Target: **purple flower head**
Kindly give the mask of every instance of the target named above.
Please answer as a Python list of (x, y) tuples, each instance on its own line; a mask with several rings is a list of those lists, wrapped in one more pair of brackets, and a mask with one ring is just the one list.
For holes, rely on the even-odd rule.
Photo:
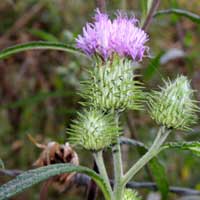
[(76, 40), (77, 44), (77, 48), (79, 48), (85, 53), (90, 56), (96, 54), (101, 56), (105, 60), (106, 60), (116, 53), (121, 57), (128, 57), (134, 60), (141, 61), (146, 51), (148, 51), (148, 47), (144, 45), (148, 40), (148, 36), (141, 28), (137, 27), (138, 21), (136, 18), (132, 17), (133, 18), (128, 18), (128, 16), (119, 12), (117, 14), (115, 20), (110, 20), (107, 14), (102, 13), (97, 9), (94, 17), (95, 21), (92, 23), (87, 23), (83, 30), (83, 34), (78, 36)]

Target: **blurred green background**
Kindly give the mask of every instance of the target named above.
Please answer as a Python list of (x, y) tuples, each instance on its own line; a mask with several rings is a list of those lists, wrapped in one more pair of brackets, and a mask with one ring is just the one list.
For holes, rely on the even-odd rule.
[[(50, 141), (56, 141), (60, 143), (65, 143), (67, 139), (65, 128), (69, 126), (70, 121), (76, 117), (76, 111), (82, 107), (78, 103), (81, 99), (77, 93), (80, 88), (80, 81), (87, 78), (87, 69), (93, 66), (86, 58), (57, 51), (35, 50), (21, 53), (0, 61), (0, 156), (6, 169), (18, 169), (25, 170), (31, 168), (33, 163), (39, 156), (41, 151), (28, 139), (27, 134), (31, 134), (39, 143), (46, 144)], [(81, 33), (82, 28), (86, 22), (91, 20), (97, 5), (95, 0), (0, 0), (0, 49), (16, 44), (32, 41), (40, 40), (70, 44), (74, 44), (76, 36)], [(150, 49), (151, 59), (146, 58), (140, 65), (137, 73), (142, 74), (141, 79), (147, 89), (155, 89), (162, 83), (162, 79), (168, 77), (173, 78), (180, 74), (187, 75), (192, 81), (193, 88), (197, 90), (196, 97), (200, 101), (200, 25), (186, 18), (173, 15), (164, 15), (154, 18), (148, 30), (151, 39), (148, 43)], [(200, 175), (199, 170), (200, 158), (194, 156), (189, 152), (171, 150), (161, 154), (159, 158), (165, 167), (169, 184), (200, 189)], [(122, 117), (122, 123), (126, 136), (139, 140), (150, 146), (158, 126), (151, 120), (146, 111), (138, 112), (127, 111)], [(106, 0), (107, 13), (113, 15), (116, 10), (125, 10), (139, 18), (142, 16), (142, 0)], [(177, 8), (184, 9), (200, 15), (200, 0), (161, 0), (159, 9)], [(86, 190), (84, 187), (70, 190), (58, 195), (57, 191), (53, 190), (49, 191), (48, 199), (86, 199)], [(187, 133), (177, 132), (171, 136), (168, 140), (200, 140), (200, 128), (198, 124), (193, 131)], [(127, 169), (139, 156), (135, 148), (123, 146), (124, 169)], [(12, 199), (38, 199), (40, 186), (37, 186)], [(93, 166), (92, 157), (88, 152), (77, 150), (82, 165)], [(153, 175), (147, 170), (142, 170), (136, 177), (136, 181), (154, 181)], [(139, 190), (144, 199), (155, 200), (148, 197), (151, 191), (147, 190)], [(106, 162), (112, 167), (109, 152), (105, 152)], [(2, 183), (10, 179), (1, 175), (0, 182)], [(170, 194), (169, 199), (174, 200), (180, 197)]]

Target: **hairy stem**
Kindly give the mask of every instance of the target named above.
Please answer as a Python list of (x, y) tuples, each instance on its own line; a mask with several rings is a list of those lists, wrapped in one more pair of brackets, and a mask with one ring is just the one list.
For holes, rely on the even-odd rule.
[[(121, 152), (120, 141), (118, 137), (117, 144), (113, 146), (112, 151), (114, 166), (114, 194), (115, 200), (121, 200), (122, 198), (124, 187), (122, 186), (123, 170), (122, 157)], [(119, 117), (117, 113), (116, 113), (115, 117), (117, 125), (118, 123), (118, 119)]]
[(113, 195), (113, 193), (110, 182), (106, 169), (104, 162), (102, 153), (103, 153), (102, 151), (98, 151), (98, 152), (93, 153), (94, 158), (98, 168), (100, 174), (104, 180), (105, 183), (107, 188), (110, 195), (110, 198), (113, 200), (114, 200)]
[(168, 136), (170, 132), (171, 131), (165, 128), (166, 127), (161, 127), (159, 130), (157, 135), (153, 143), (148, 152), (135, 163), (129, 170), (125, 175), (122, 182), (124, 186), (125, 185), (133, 178), (133, 176), (139, 172), (141, 168), (142, 168), (154, 157), (160, 152), (160, 148), (161, 146), (164, 142)]
[(118, 139), (118, 142), (112, 149), (114, 165), (114, 192), (115, 200), (120, 200), (122, 199), (123, 189), (122, 183), (123, 171), (122, 165), (121, 152), (120, 143)]

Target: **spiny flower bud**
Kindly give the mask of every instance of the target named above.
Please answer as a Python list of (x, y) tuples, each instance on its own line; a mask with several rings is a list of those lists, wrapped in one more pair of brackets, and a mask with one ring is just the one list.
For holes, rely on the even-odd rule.
[(78, 113), (78, 119), (73, 121), (71, 127), (68, 131), (70, 138), (69, 136), (69, 141), (71, 141), (71, 143), (84, 148), (88, 150), (97, 151), (105, 148), (108, 147), (116, 142), (117, 138), (119, 135), (120, 130), (118, 126), (116, 124), (113, 115), (109, 114), (105, 114), (100, 111), (94, 110), (90, 110), (88, 111), (86, 110), (82, 113)]
[(169, 81), (165, 81), (165, 86), (161, 87), (161, 91), (153, 91), (150, 96), (148, 104), (149, 104), (149, 111), (151, 115), (151, 116), (157, 123), (165, 126), (168, 128), (173, 128), (181, 130), (186, 130), (190, 129), (190, 126), (196, 123), (197, 115), (196, 117), (196, 112), (198, 109), (197, 105), (195, 103), (197, 102), (192, 99), (193, 97), (194, 90), (192, 90), (190, 86), (190, 82), (188, 80), (185, 76), (179, 76), (173, 82)]
[(133, 70), (133, 66), (131, 61), (127, 59), (123, 59), (115, 56), (112, 61), (108, 61), (105, 63), (98, 63), (96, 67), (91, 71), (89, 80), (84, 82), (81, 95), (86, 101), (86, 105), (92, 106), (98, 109), (102, 110), (106, 112), (111, 110), (115, 110), (122, 111), (125, 109), (141, 109), (141, 101), (143, 98), (143, 94), (141, 85), (138, 81), (134, 80)]
[(141, 199), (138, 195), (138, 194), (135, 190), (129, 189), (125, 189), (124, 194), (123, 200), (141, 200)]

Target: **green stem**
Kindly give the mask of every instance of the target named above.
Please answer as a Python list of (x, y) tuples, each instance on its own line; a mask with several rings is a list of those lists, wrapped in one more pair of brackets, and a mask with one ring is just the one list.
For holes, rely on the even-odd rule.
[(122, 181), (123, 175), (122, 161), (121, 150), (119, 141), (119, 139), (117, 143), (112, 149), (114, 165), (114, 192), (115, 200), (120, 200), (122, 199), (123, 191)]
[(103, 152), (102, 151), (98, 151), (98, 152), (93, 153), (94, 158), (98, 168), (100, 174), (104, 180), (105, 183), (107, 188), (110, 195), (110, 199), (114, 200), (113, 196), (113, 192), (111, 187), (110, 182), (106, 169), (103, 158), (103, 154), (102, 154)]
[(166, 127), (161, 127), (159, 130), (157, 135), (152, 145), (147, 153), (135, 163), (132, 167), (125, 175), (122, 182), (124, 187), (131, 179), (132, 179), (134, 175), (138, 173), (138, 171), (142, 168), (154, 157), (160, 152), (160, 148), (163, 143), (164, 143), (170, 132), (171, 131), (165, 128)]
[[(124, 188), (122, 184), (123, 172), (122, 156), (121, 153), (120, 141), (118, 137), (117, 144), (116, 144), (113, 146), (112, 151), (114, 166), (114, 194), (115, 200), (121, 200), (123, 195), (123, 192)], [(115, 116), (116, 124), (118, 124), (119, 117), (117, 112), (116, 114), (115, 112)]]

